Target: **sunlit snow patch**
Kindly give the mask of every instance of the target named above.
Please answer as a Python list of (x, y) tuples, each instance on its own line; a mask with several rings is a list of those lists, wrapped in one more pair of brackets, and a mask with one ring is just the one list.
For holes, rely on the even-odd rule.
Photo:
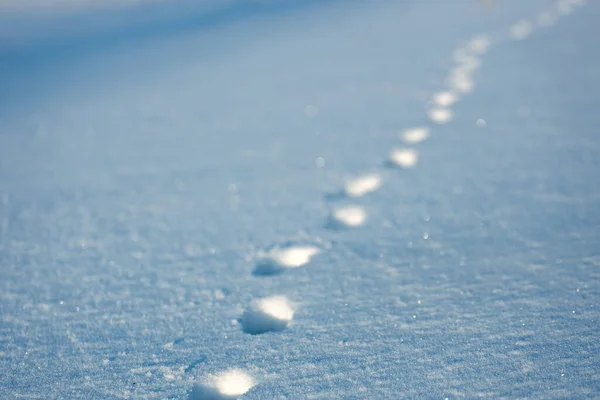
[(293, 319), (294, 311), (288, 299), (283, 296), (273, 296), (253, 301), (251, 305), (243, 314), (240, 320), (243, 331), (253, 335), (284, 330)]
[(448, 109), (444, 108), (434, 108), (428, 111), (430, 112), (428, 113), (430, 120), (438, 124), (445, 124), (451, 121), (453, 117), (453, 116), (452, 112)]
[(270, 251), (265, 255), (261, 259), (257, 264), (254, 271), (254, 275), (271, 275), (280, 273), (287, 269), (300, 267), (310, 262), (311, 258), (320, 252), (319, 248), (315, 246), (306, 245), (304, 246), (292, 246), (285, 248), (277, 248)]
[(254, 379), (249, 375), (243, 371), (238, 369), (232, 369), (214, 376), (210, 376), (202, 382), (195, 385), (189, 397), (189, 400), (231, 400), (236, 399), (250, 390), (255, 384)]
[(331, 217), (330, 226), (333, 228), (337, 228), (356, 227), (361, 226), (365, 222), (367, 218), (367, 214), (364, 208), (360, 206), (351, 205), (338, 208), (333, 211)]
[(418, 154), (416, 150), (412, 149), (399, 149), (391, 152), (389, 157), (389, 161), (392, 165), (403, 168), (411, 168), (415, 166), (418, 160)]
[(433, 99), (433, 103), (441, 107), (448, 107), (454, 104), (458, 99), (458, 98), (455, 94), (451, 92), (445, 91), (446, 92), (441, 92), (434, 94)]
[(419, 143), (428, 139), (430, 135), (430, 129), (427, 127), (416, 127), (405, 130), (401, 135), (401, 139), (406, 143), (413, 144)]
[(481, 66), (481, 59), (475, 56), (466, 56), (459, 64), (459, 68), (460, 68), (468, 73), (471, 73), (476, 70)]
[(381, 175), (376, 174), (370, 174), (366, 175), (360, 176), (347, 182), (345, 188), (345, 194), (350, 197), (359, 197), (376, 190), (380, 188), (382, 181)]
[(510, 35), (512, 39), (517, 40), (522, 40), (528, 37), (532, 33), (533, 29), (532, 23), (526, 20), (522, 20), (513, 25), (510, 29)]

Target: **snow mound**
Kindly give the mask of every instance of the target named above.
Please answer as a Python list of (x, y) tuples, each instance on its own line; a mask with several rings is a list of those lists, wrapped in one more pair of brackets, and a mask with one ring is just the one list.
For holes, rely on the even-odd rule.
[(418, 160), (418, 154), (416, 150), (412, 149), (399, 149), (391, 152), (389, 157), (389, 161), (392, 165), (403, 168), (411, 168), (415, 166)]
[(285, 248), (277, 248), (270, 251), (258, 262), (254, 271), (254, 275), (272, 275), (280, 273), (287, 269), (300, 267), (310, 262), (313, 256), (317, 255), (321, 250), (315, 246), (305, 245), (303, 246), (293, 246)]
[(433, 103), (441, 107), (447, 107), (453, 105), (458, 99), (458, 97), (454, 94), (452, 92), (444, 91), (445, 92), (441, 92), (434, 94), (433, 99)]
[(346, 183), (345, 192), (347, 196), (352, 197), (359, 197), (376, 190), (380, 188), (382, 181), (381, 175), (375, 174), (370, 174), (368, 175), (364, 175), (351, 180)]
[(443, 108), (434, 108), (430, 110), (429, 111), (429, 116), (430, 120), (438, 124), (445, 124), (449, 122), (453, 119), (453, 113), (449, 109)]
[(411, 144), (416, 144), (428, 139), (430, 135), (430, 129), (427, 127), (414, 127), (416, 128), (411, 128), (404, 131), (401, 135), (401, 139), (405, 142)]
[(189, 400), (231, 400), (236, 399), (250, 390), (255, 384), (254, 379), (249, 375), (243, 371), (238, 369), (232, 369), (210, 377), (203, 382), (196, 384), (189, 396)]
[(243, 314), (240, 321), (244, 332), (255, 335), (264, 333), (281, 331), (286, 328), (293, 318), (294, 310), (291, 304), (287, 298), (283, 296), (273, 296), (255, 300)]
[(332, 221), (332, 225), (336, 227), (357, 227), (363, 225), (367, 218), (367, 214), (364, 208), (360, 206), (345, 206), (334, 210), (331, 217)]
[(527, 20), (521, 20), (510, 28), (510, 35), (512, 39), (517, 40), (522, 40), (528, 37), (532, 33), (533, 29), (533, 25)]

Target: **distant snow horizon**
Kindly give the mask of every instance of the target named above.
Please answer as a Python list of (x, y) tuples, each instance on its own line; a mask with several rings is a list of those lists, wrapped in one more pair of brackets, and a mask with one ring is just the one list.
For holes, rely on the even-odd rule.
[(88, 37), (94, 37), (126, 35), (130, 37), (136, 32), (143, 34), (187, 28), (207, 23), (214, 24), (221, 20), (227, 20), (258, 11), (270, 11), (321, 3), (315, 0), (304, 1), (298, 0), (275, 1), (271, 0), (244, 1), (240, 0), (207, 0), (201, 1), (185, 0), (64, 0), (0, 0), (0, 54), (35, 46), (60, 45), (62, 41), (79, 41)]

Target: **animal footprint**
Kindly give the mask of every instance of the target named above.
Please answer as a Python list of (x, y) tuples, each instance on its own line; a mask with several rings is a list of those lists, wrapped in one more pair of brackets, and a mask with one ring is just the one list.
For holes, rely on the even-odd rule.
[(289, 300), (283, 296), (273, 296), (255, 300), (243, 314), (240, 319), (243, 331), (253, 335), (262, 334), (268, 332), (275, 332), (284, 330), (292, 320), (294, 315), (294, 310)]
[(232, 369), (216, 375), (207, 377), (202, 382), (195, 384), (187, 400), (233, 400), (238, 398), (250, 390), (256, 383), (252, 377), (240, 369)]
[(270, 251), (259, 260), (253, 272), (253, 275), (258, 276), (266, 276), (279, 274), (288, 269), (297, 268), (309, 263), (314, 256), (321, 252), (321, 249), (315, 246), (306, 245), (304, 246), (292, 246), (285, 248), (276, 248)]

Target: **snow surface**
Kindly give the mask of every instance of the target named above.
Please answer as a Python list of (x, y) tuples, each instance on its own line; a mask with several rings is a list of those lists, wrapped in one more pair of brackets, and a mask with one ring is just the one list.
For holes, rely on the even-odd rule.
[(233, 369), (220, 373), (213, 377), (206, 378), (204, 382), (196, 384), (189, 396), (189, 400), (228, 400), (236, 399), (250, 390), (255, 384), (253, 378), (243, 371), (237, 369)]
[[(430, 137), (430, 128), (425, 126), (416, 127), (407, 129), (402, 132), (400, 138), (406, 143), (410, 144), (414, 144), (419, 143), (426, 140)], [(448, 93), (447, 91), (443, 93)]]
[[(291, 1), (163, 2), (87, 8), (58, 13), (0, 12), (0, 399), (264, 399), (531, 398), (600, 398), (599, 286), (600, 102), (599, 2), (574, 0), (437, 1)], [(394, 148), (416, 155), (410, 168), (389, 168)], [(441, 125), (429, 119), (431, 109), (445, 110), (453, 117)], [(269, 260), (275, 273), (256, 273), (261, 260)], [(346, 223), (333, 217), (346, 209)]]
[(291, 246), (274, 248), (264, 255), (260, 255), (260, 259), (257, 264), (254, 273), (257, 275), (271, 275), (280, 273), (287, 269), (300, 267), (310, 262), (313, 256), (317, 255), (321, 251), (317, 246), (303, 245), (293, 245)]
[(402, 148), (394, 150), (390, 153), (389, 160), (393, 165), (403, 168), (412, 168), (416, 166), (418, 159), (418, 153), (415, 149)]
[(360, 197), (379, 189), (382, 183), (382, 177), (378, 174), (367, 174), (351, 179), (346, 183), (345, 192), (347, 196), (352, 197)]
[(255, 335), (270, 332), (276, 332), (284, 330), (293, 319), (294, 311), (292, 306), (288, 299), (283, 296), (272, 296), (253, 301), (251, 305), (243, 314), (240, 321), (244, 332)]
[(365, 209), (361, 206), (355, 205), (350, 205), (339, 207), (333, 210), (332, 215), (332, 227), (358, 227), (364, 224), (367, 218), (367, 214)]

